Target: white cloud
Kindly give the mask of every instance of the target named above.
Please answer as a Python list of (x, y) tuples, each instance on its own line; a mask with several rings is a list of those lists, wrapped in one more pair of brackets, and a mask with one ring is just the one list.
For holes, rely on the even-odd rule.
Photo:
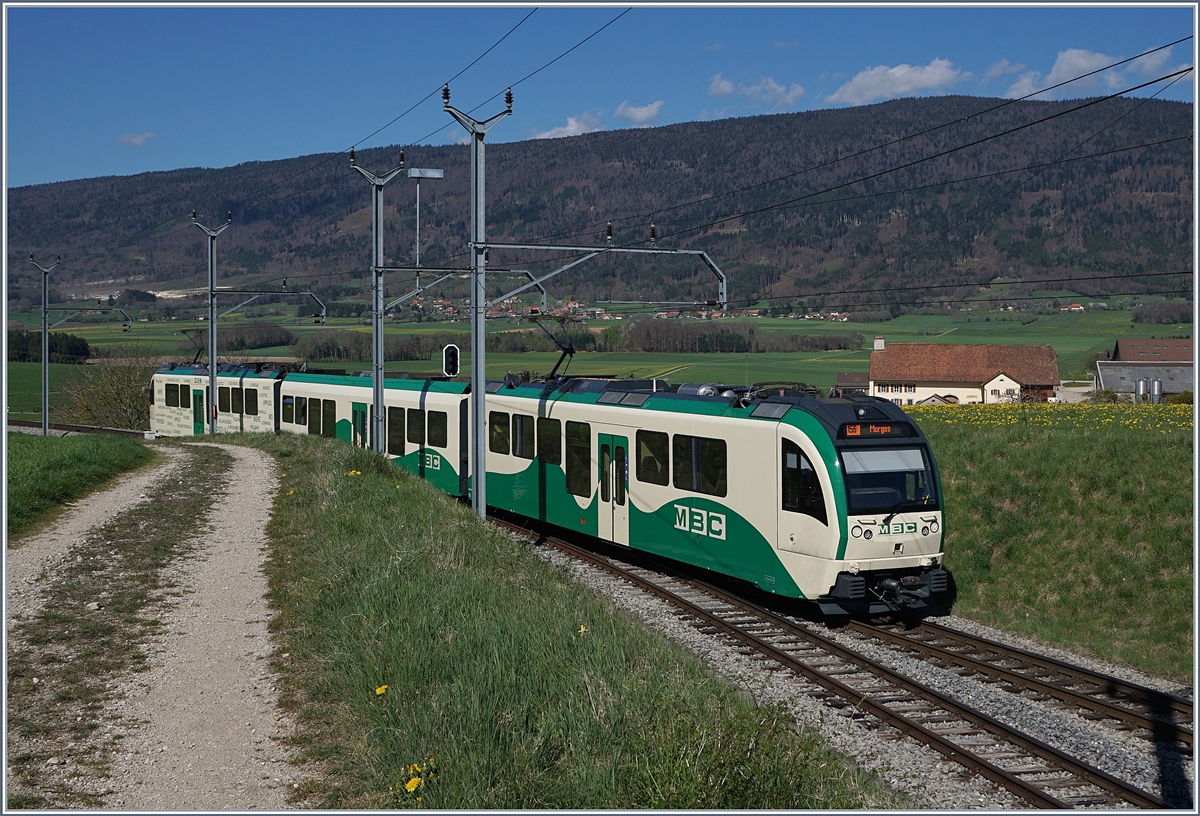
[(630, 121), (639, 126), (652, 126), (656, 121), (665, 100), (660, 100), (648, 105), (642, 106), (630, 106), (627, 101), (622, 102), (614, 112), (614, 116)]
[(709, 89), (709, 94), (718, 98), (731, 96), (734, 90), (734, 83), (723, 78), (721, 72), (713, 76)]
[(585, 113), (578, 117), (568, 116), (566, 125), (542, 132), (535, 132), (531, 138), (538, 139), (555, 138), (578, 135), (593, 132), (600, 130), (599, 121), (595, 116)]
[(135, 134), (131, 132), (119, 137), (116, 141), (119, 143), (126, 144), (140, 148), (145, 146), (151, 138), (155, 138), (157, 134), (150, 132), (145, 132), (141, 134)]
[(1009, 74), (1018, 73), (1024, 70), (1026, 66), (1023, 64), (1011, 64), (1007, 58), (1003, 58), (991, 66), (988, 70), (984, 78), (984, 82)]
[(1040, 80), (1041, 76), (1040, 72), (1035, 71), (1031, 71), (1022, 75), (1008, 90), (1004, 95), (1004, 98), (1013, 99), (1021, 98), (1030, 95), (1043, 85)]
[(764, 77), (755, 86), (739, 87), (738, 92), (750, 98), (764, 103), (774, 109), (792, 107), (806, 93), (803, 87), (793, 82), (787, 89), (769, 77)]
[[(1023, 74), (1005, 94), (1005, 98), (1019, 98), (1035, 93), (1038, 89), (1051, 87), (1099, 70), (1105, 66), (1116, 62), (1121, 58), (1082, 49), (1067, 49), (1058, 53), (1056, 61), (1047, 75), (1035, 70)], [(1123, 69), (1111, 69), (1070, 83), (1040, 96), (1044, 98), (1077, 98), (1092, 95), (1104, 95), (1120, 90), (1133, 82)], [(1140, 61), (1131, 64), (1131, 71), (1135, 73), (1149, 72), (1155, 75), (1167, 59), (1155, 54), (1146, 58), (1144, 67)]]
[(451, 144), (460, 145), (467, 145), (471, 144), (471, 135), (461, 128), (455, 128), (447, 132), (447, 138)]
[(948, 59), (933, 59), (928, 66), (914, 66), (903, 64), (894, 67), (876, 66), (860, 72), (824, 101), (831, 103), (858, 105), (926, 92), (935, 94), (946, 91), (955, 84), (970, 77), (970, 73), (954, 68)]
[(773, 109), (779, 109), (791, 107), (807, 93), (803, 87), (795, 83), (785, 87), (770, 77), (765, 77), (751, 87), (725, 79), (720, 73), (713, 77), (709, 87), (709, 94), (717, 98), (727, 97), (736, 94), (757, 102), (764, 104)]

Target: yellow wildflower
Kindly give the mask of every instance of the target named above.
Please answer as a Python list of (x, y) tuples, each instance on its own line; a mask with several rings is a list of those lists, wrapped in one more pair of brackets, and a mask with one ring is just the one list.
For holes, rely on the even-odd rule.
[(421, 784), (423, 780), (419, 777), (413, 777), (406, 785), (406, 790), (411, 794)]
[(375, 689), (375, 693), (378, 695), (382, 695), (388, 690), (388, 685), (385, 684), (380, 686)]

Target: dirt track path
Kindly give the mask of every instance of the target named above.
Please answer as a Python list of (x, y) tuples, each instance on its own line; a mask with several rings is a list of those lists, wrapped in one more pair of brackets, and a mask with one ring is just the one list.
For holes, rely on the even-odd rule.
[[(63, 784), (101, 796), (105, 807), (143, 811), (288, 808), (287, 796), (301, 780), (278, 738), (291, 733), (291, 723), (276, 706), (275, 680), (268, 663), (271, 647), (267, 628), (265, 528), (278, 485), (274, 462), (267, 455), (249, 448), (222, 446), (234, 459), (226, 491), (208, 516), (208, 530), (179, 532), (202, 535), (194, 555), (168, 567), (183, 592), (162, 615), (163, 635), (150, 648), (149, 671), (112, 679), (114, 688), (105, 706), (108, 725), (97, 733), (94, 746), (66, 746), (64, 762), (45, 769)], [(51, 528), (7, 553), (8, 627), (14, 612), (26, 618), (38, 610), (37, 584), (71, 556), (71, 546), (96, 525), (139, 504), (152, 484), (169, 476), (187, 455), (164, 447), (168, 463), (126, 479), (75, 507)], [(88, 763), (70, 761), (90, 751), (102, 751), (111, 768), (107, 778), (97, 778)], [(168, 509), (155, 517), (162, 524), (173, 523)]]

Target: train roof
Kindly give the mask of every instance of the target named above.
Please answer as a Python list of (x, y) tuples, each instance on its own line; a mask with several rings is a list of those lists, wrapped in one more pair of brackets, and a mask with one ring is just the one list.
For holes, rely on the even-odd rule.
[[(218, 364), (217, 377), (245, 379), (279, 379), (284, 373), (279, 368), (261, 364)], [(157, 369), (156, 374), (167, 374), (183, 376), (209, 376), (209, 368), (205, 365), (195, 365), (168, 363)]]
[(917, 425), (900, 407), (889, 401), (871, 396), (853, 396), (841, 398), (824, 398), (814, 395), (817, 390), (800, 384), (748, 386), (691, 383), (673, 387), (660, 380), (636, 380), (560, 378), (552, 382), (489, 381), (487, 393), (537, 400), (549, 400), (588, 404), (600, 404), (688, 414), (750, 418), (783, 422), (791, 411), (800, 411), (810, 415), (824, 426), (832, 438), (844, 437), (843, 427), (851, 424), (878, 422), (906, 423), (914, 428), (917, 436), (922, 435)]

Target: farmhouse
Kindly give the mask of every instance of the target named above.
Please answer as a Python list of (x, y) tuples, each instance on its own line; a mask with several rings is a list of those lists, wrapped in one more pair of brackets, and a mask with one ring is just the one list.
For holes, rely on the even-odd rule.
[(902, 405), (921, 404), (953, 404), (1013, 402), (1025, 398), (1044, 399), (1054, 396), (1059, 383), (1057, 355), (1049, 345), (951, 344), (904, 343), (887, 346), (878, 337), (870, 359), (868, 393)]
[(1193, 362), (1193, 347), (1191, 338), (1165, 338), (1163, 339), (1118, 339), (1112, 351), (1107, 353), (1107, 358), (1112, 361), (1133, 362)]

